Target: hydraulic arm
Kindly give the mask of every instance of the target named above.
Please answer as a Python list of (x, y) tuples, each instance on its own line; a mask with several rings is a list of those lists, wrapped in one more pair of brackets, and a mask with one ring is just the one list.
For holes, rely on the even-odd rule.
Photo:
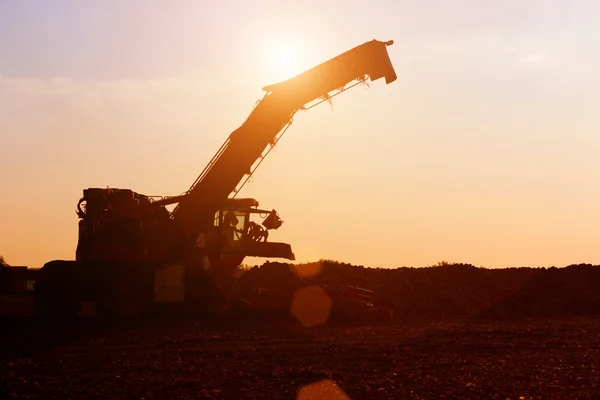
[(387, 51), (387, 47), (394, 41), (384, 42), (373, 40), (356, 47), (295, 77), (283, 82), (264, 87), (265, 94), (243, 124), (231, 134), (205, 169), (185, 194), (161, 201), (162, 204), (178, 203), (171, 216), (182, 225), (186, 238), (195, 237), (200, 229), (212, 220), (215, 214), (232, 193), (237, 194), (239, 184), (244, 182), (276, 143), (291, 123), (294, 115), (297, 111), (307, 109), (309, 104), (317, 100), (326, 100), (368, 79), (372, 81), (384, 78), (387, 84), (395, 81), (397, 77)]

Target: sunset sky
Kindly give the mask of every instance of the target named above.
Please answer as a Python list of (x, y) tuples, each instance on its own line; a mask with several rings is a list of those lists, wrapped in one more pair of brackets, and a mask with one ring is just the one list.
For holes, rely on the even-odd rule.
[(258, 198), (264, 208), (276, 208), (286, 223), (269, 238), (291, 243), (300, 262), (326, 258), (374, 267), (425, 266), (444, 260), (490, 267), (547, 266), (600, 261), (600, 2), (593, 0), (417, 1), (189, 1), (7, 1), (0, 2), (0, 252), (10, 264), (39, 267), (51, 259), (74, 259), (77, 236), (76, 204), (86, 187), (125, 187), (148, 195), (176, 195), (186, 190), (230, 133), (242, 123), (263, 93), (261, 87), (280, 81), (371, 39), (396, 41), (388, 50), (399, 79), (387, 87), (382, 79), (367, 88), (356, 88), (334, 99), (333, 108), (326, 104), (299, 114), (275, 151), (265, 160), (241, 195)]

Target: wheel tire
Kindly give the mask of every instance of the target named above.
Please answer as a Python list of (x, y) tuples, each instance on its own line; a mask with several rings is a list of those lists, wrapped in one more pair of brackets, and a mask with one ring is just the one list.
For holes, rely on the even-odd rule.
[(56, 260), (46, 263), (40, 270), (39, 276), (34, 285), (34, 303), (39, 313), (45, 318), (52, 320), (60, 320), (76, 318), (84, 303), (84, 296), (82, 290), (82, 283), (78, 264), (71, 261)]
[(152, 304), (152, 285), (151, 274), (142, 269), (138, 269), (127, 273), (116, 273), (106, 284), (101, 290), (102, 295), (96, 304), (96, 311), (100, 317), (110, 319), (128, 319), (140, 317), (146, 313)]
[(34, 291), (34, 303), (39, 313), (45, 318), (52, 320), (58, 320), (73, 319), (77, 317), (83, 305), (83, 301), (80, 297), (78, 291), (74, 288), (63, 285), (52, 284), (48, 282), (39, 281), (35, 283)]

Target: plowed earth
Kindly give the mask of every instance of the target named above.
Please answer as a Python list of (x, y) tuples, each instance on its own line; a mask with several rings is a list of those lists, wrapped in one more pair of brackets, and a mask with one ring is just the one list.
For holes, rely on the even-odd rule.
[[(307, 328), (294, 320), (268, 320), (255, 317), (238, 320), (204, 321), (196, 318), (169, 316), (104, 325), (91, 314), (65, 325), (47, 325), (35, 317), (29, 297), (2, 297), (0, 344), (0, 398), (19, 399), (383, 399), (598, 399), (600, 391), (600, 317), (596, 310), (600, 284), (595, 267), (536, 270), (528, 269), (491, 271), (460, 267), (404, 271), (402, 289), (383, 293), (401, 316), (391, 325), (367, 326), (333, 323)], [(368, 279), (376, 274), (365, 269), (356, 277), (381, 285), (379, 289), (394, 285), (390, 272), (384, 279)], [(246, 282), (258, 283), (259, 268), (245, 274)], [(321, 270), (320, 276), (331, 274), (330, 265)]]

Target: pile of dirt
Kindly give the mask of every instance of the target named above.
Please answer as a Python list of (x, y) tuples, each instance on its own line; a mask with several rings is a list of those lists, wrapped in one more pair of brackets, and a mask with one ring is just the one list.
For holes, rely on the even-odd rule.
[(295, 291), (304, 286), (317, 285), (328, 287), (340, 287), (346, 285), (353, 285), (374, 291), (380, 303), (394, 310), (396, 319), (403, 320), (446, 318), (498, 317), (505, 318), (600, 315), (600, 267), (588, 264), (573, 265), (562, 268), (525, 268), (486, 269), (467, 264), (452, 264), (421, 268), (404, 267), (395, 269), (369, 268), (326, 260), (314, 263), (298, 265), (269, 262), (246, 271), (239, 279), (240, 291), (248, 295), (258, 287), (267, 289), (272, 296), (278, 298), (278, 304), (288, 304)]

